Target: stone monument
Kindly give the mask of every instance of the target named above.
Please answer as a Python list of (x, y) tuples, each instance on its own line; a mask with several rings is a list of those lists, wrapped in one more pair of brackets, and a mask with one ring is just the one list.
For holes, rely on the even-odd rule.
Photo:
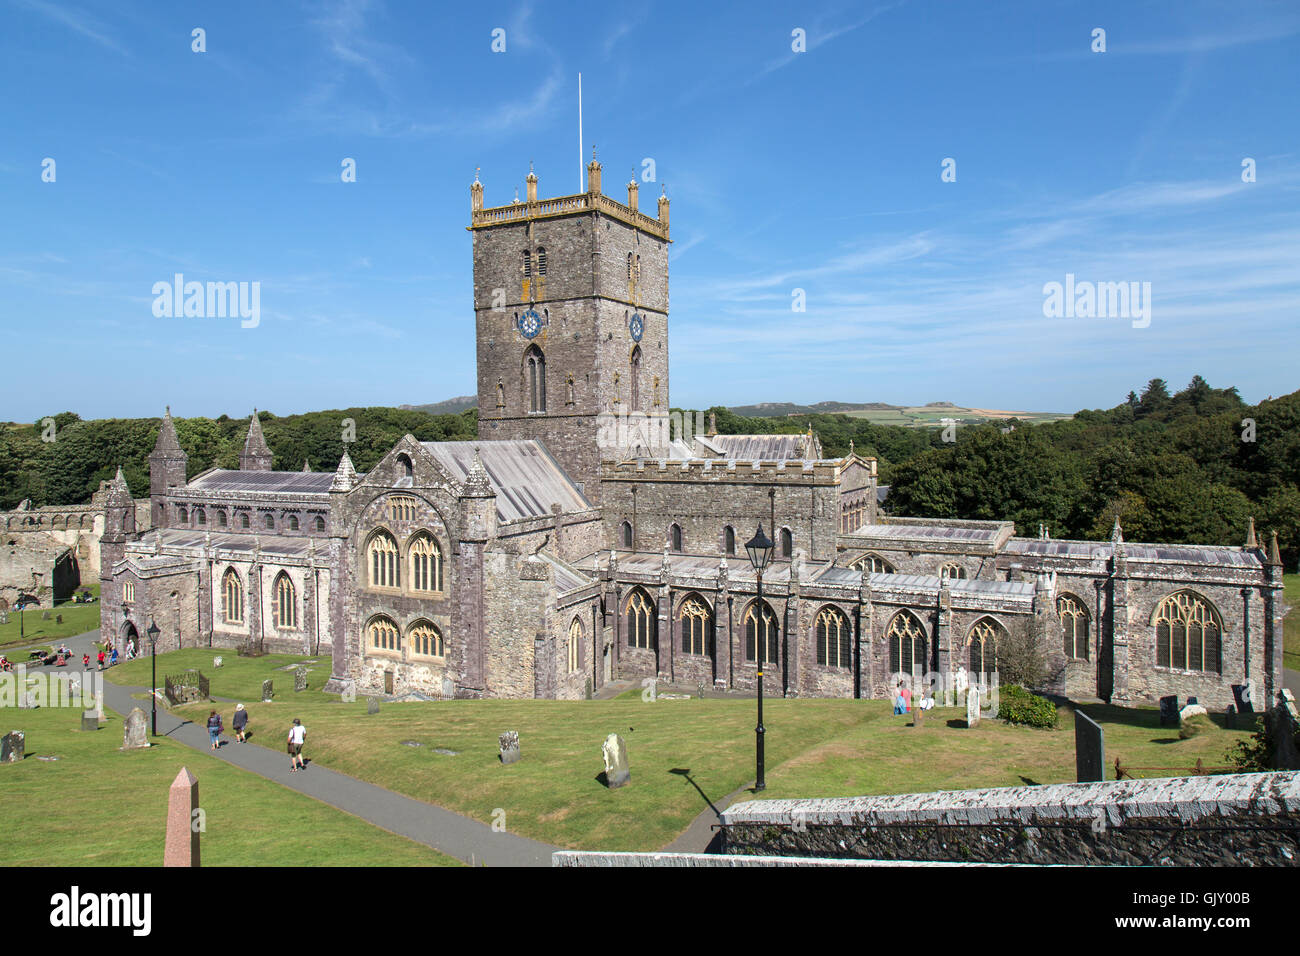
[(85, 710), (82, 715), (81, 722), (81, 731), (95, 731), (99, 729), (99, 720), (98, 716), (94, 710)]
[(606, 739), (602, 747), (602, 754), (605, 766), (606, 784), (610, 790), (624, 786), (630, 782), (630, 773), (625, 743), (622, 737), (617, 734), (611, 734)]
[(213, 664), (214, 668), (218, 668), (222, 667), (224, 662), (222, 656), (216, 656), (213, 660)]
[(21, 761), (25, 755), (25, 733), (20, 730), (14, 730), (0, 738), (0, 763), (15, 763)]
[(372, 696), (367, 698), (367, 715), (373, 715), (379, 713), (380, 709), (379, 702), (375, 697)]
[(1178, 714), (1179, 708), (1177, 695), (1160, 697), (1160, 725), (1163, 727), (1178, 725)]
[(978, 685), (972, 684), (967, 688), (966, 701), (966, 720), (968, 728), (974, 727), (979, 723), (980, 717), (980, 693)]
[(139, 707), (134, 707), (124, 722), (123, 750), (144, 748), (150, 746), (147, 737), (147, 726), (145, 714)]
[(517, 731), (509, 731), (499, 736), (500, 759), (503, 764), (512, 764), (520, 759), (519, 739)]
[(294, 672), (294, 692), (300, 692), (307, 689), (307, 673), (306, 669), (302, 667), (297, 667)]
[(183, 766), (169, 788), (166, 836), (163, 866), (168, 867), (200, 867), (200, 831), (195, 825), (195, 811), (199, 809), (198, 780)]
[(1103, 728), (1081, 711), (1075, 710), (1076, 782), (1090, 782), (1103, 781), (1105, 777), (1105, 753)]
[(262, 702), (271, 702), (273, 698), (273, 680), (268, 678), (269, 679), (264, 680), (262, 686)]

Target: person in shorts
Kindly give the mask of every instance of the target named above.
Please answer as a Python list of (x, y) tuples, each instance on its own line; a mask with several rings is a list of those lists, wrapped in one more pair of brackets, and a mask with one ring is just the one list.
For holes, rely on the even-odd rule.
[(295, 718), (288, 734), (288, 753), (291, 758), (291, 772), (295, 772), (305, 766), (302, 755), (302, 751), (305, 740), (305, 730), (299, 719)]
[(222, 727), (222, 722), (220, 717), (215, 710), (212, 710), (207, 721), (207, 727), (210, 739), (210, 745), (212, 750), (219, 749), (219, 740)]
[(236, 741), (241, 743), (246, 741), (246, 737), (245, 732), (248, 720), (248, 714), (243, 704), (239, 703), (236, 707), (232, 722)]

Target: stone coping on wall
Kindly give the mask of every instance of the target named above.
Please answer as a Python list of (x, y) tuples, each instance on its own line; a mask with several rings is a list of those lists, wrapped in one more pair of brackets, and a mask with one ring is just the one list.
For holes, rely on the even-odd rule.
[(976, 826), (1004, 823), (1030, 824), (1047, 819), (1090, 822), (1105, 813), (1107, 826), (1120, 827), (1127, 821), (1159, 820), (1189, 825), (1212, 818), (1271, 815), (1300, 812), (1300, 771), (1113, 781), (826, 799), (747, 801), (731, 806), (721, 814), (723, 826), (750, 825), (781, 827), (834, 824), (853, 826), (932, 824)]
[(718, 868), (761, 867), (966, 867), (995, 865), (980, 863), (935, 861), (893, 861), (750, 855), (736, 855), (685, 853), (644, 853), (588, 851), (559, 851), (552, 854), (552, 867), (594, 867), (599, 868), (632, 867)]

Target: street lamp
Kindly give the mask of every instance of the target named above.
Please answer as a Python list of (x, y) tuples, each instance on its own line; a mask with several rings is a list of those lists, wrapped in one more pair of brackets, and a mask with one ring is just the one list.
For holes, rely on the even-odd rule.
[(764, 629), (765, 620), (763, 612), (762, 577), (764, 570), (771, 561), (774, 544), (764, 533), (760, 522), (756, 535), (745, 545), (750, 561), (756, 572), (758, 609), (755, 620), (755, 640), (757, 663), (757, 711), (756, 744), (756, 791), (765, 790), (764, 743), (765, 729), (763, 723), (763, 670), (767, 651)]
[(151, 623), (146, 632), (150, 642), (152, 667), (151, 692), (151, 736), (157, 736), (156, 725), (156, 644), (160, 631), (155, 622), (151, 617)]

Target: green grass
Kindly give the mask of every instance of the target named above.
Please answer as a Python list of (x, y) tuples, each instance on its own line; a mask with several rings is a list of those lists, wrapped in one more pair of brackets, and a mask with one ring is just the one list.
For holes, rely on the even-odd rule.
[[(178, 674), (190, 668), (197, 668), (210, 682), (209, 689), (212, 696), (230, 698), (246, 704), (260, 700), (263, 680), (273, 679), (275, 699), (295, 702), (338, 703), (338, 696), (322, 694), (320, 689), (329, 678), (331, 670), (331, 659), (329, 655), (315, 657), (299, 655), (269, 654), (262, 657), (239, 657), (233, 649), (190, 648), (159, 655), (157, 665), (158, 687), (163, 687), (165, 676)], [(120, 685), (149, 687), (151, 678), (152, 662), (147, 655), (105, 670), (106, 679)], [(308, 664), (308, 689), (298, 693), (293, 692), (294, 671), (276, 669), (314, 659), (315, 664)], [(223, 658), (223, 667), (215, 668), (212, 662), (217, 655)]]
[(1300, 670), (1300, 574), (1283, 575), (1284, 587), (1284, 602), (1289, 606), (1298, 610), (1288, 614), (1284, 619), (1284, 667), (1295, 670)]
[[(15, 646), (39, 645), (44, 646), (97, 629), (100, 625), (100, 605), (97, 600), (89, 604), (75, 604), (69, 601), (57, 605), (52, 609), (32, 608), (22, 611), (21, 619), (18, 611), (9, 610), (7, 623), (0, 625), (0, 649)], [(99, 582), (85, 586), (98, 598)], [(41, 615), (48, 610), (51, 615), (50, 620), (43, 620)], [(63, 619), (61, 624), (55, 621), (60, 614)], [(20, 623), (23, 631), (23, 636), (19, 637)]]
[[(367, 715), (364, 703), (301, 701), (248, 704), (255, 742), (279, 749), (292, 718), (300, 717), (308, 730), (306, 754), (322, 765), (490, 824), (495, 810), (505, 810), (508, 831), (568, 848), (649, 851), (668, 845), (707, 805), (692, 781), (714, 802), (753, 782), (755, 708), (752, 701), (728, 699), (641, 701), (637, 695), (608, 701), (456, 701), (383, 705), (379, 715)], [(986, 720), (974, 729), (964, 728), (964, 712), (956, 708), (932, 711), (922, 729), (911, 728), (911, 717), (893, 717), (888, 701), (777, 699), (766, 704), (768, 798), (844, 796), (1073, 781), (1073, 717), (1066, 711), (1058, 730), (1044, 731)], [(1172, 768), (1167, 771), (1138, 771), (1140, 776), (1189, 774), (1199, 756), (1209, 767), (1223, 764), (1224, 751), (1247, 733), (1216, 729), (1185, 742), (1159, 724), (1157, 711), (1088, 706), (1087, 711), (1106, 728), (1108, 760), (1119, 756), (1127, 766)], [(621, 733), (627, 745), (633, 784), (611, 792), (600, 783), (602, 741), (611, 732)], [(522, 761), (505, 767), (497, 761), (497, 736), (508, 729), (520, 732)], [(193, 720), (206, 716), (206, 704), (178, 708)], [(434, 747), (458, 751), (456, 756), (434, 754)], [(689, 779), (673, 770), (690, 770)]]
[[(163, 855), (168, 788), (183, 765), (199, 779), (200, 806), (206, 814), (206, 829), (201, 838), (201, 859), (204, 866), (279, 866), (458, 865), (458, 861), (284, 787), (160, 736), (149, 750), (122, 752), (122, 720), (113, 714), (96, 733), (79, 731), (80, 710), (44, 707), (34, 710), (4, 709), (4, 730), (23, 729), (27, 736), (27, 758), (20, 763), (0, 766), (0, 866), (161, 866)], [(59, 755), (58, 761), (38, 761), (37, 756)]]

